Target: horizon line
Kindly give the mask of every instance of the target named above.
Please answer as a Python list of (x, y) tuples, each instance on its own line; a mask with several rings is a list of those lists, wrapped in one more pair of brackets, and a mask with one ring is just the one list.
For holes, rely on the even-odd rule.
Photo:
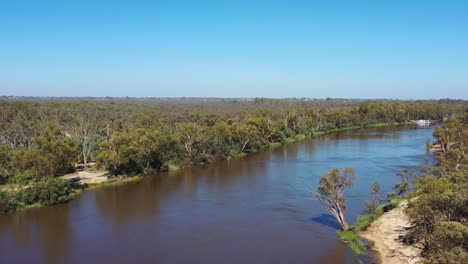
[(263, 99), (274, 100), (334, 100), (377, 101), (381, 100), (396, 101), (441, 101), (445, 100), (456, 101), (467, 101), (467, 99), (457, 98), (447, 98), (415, 99), (387, 98), (351, 98), (329, 97), (322, 98), (320, 97), (222, 97), (200, 96), (182, 96), (168, 97), (146, 96), (55, 96), (13, 95), (0, 95), (0, 98), (26, 98), (31, 99), (35, 98), (40, 99), (154, 99), (158, 100), (179, 99), (207, 99), (214, 100), (218, 99), (247, 100)]

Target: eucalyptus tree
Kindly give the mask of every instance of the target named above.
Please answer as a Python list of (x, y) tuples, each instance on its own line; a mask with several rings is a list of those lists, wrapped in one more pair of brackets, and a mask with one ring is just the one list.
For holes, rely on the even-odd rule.
[(356, 174), (354, 170), (350, 168), (345, 168), (341, 173), (339, 169), (335, 168), (329, 172), (324, 174), (320, 178), (319, 187), (316, 189), (315, 194), (316, 197), (327, 210), (334, 216), (341, 226), (344, 231), (349, 230), (349, 225), (346, 220), (344, 214), (346, 210), (346, 200), (344, 196), (346, 188), (352, 186), (356, 177)]
[(378, 182), (374, 182), (371, 187), (370, 196), (371, 194), (371, 200), (365, 202), (366, 211), (370, 213), (374, 213), (380, 204), (384, 199), (384, 197), (381, 191), (381, 187), (379, 183)]

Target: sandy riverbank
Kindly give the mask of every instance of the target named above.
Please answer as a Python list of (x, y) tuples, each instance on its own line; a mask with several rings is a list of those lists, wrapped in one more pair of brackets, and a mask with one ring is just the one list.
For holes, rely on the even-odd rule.
[(90, 184), (94, 184), (101, 183), (108, 180), (108, 172), (104, 171), (90, 172), (92, 171), (81, 171), (72, 174), (68, 174), (61, 177), (63, 179), (71, 179), (78, 178), (80, 183)]
[(401, 264), (418, 263), (421, 261), (420, 254), (420, 250), (414, 247), (406, 245), (399, 241), (399, 238), (406, 233), (406, 228), (410, 226), (410, 223), (408, 217), (405, 213), (405, 209), (407, 208), (407, 201), (403, 201), (395, 208), (385, 213), (372, 223), (370, 227), (365, 231), (359, 234), (363, 238), (368, 240), (373, 243), (372, 249), (378, 252), (382, 263)]
[(428, 150), (431, 152), (436, 153), (440, 153), (444, 152), (442, 150), (442, 146), (439, 144), (435, 144)]

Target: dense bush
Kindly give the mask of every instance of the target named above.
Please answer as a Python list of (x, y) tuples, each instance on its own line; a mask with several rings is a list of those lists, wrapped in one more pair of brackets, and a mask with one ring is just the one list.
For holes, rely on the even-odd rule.
[(11, 173), (12, 168), (10, 167), (12, 166), (11, 161), (11, 148), (5, 145), (0, 145), (0, 185), (5, 184), (9, 178)]
[[(8, 146), (8, 173), (0, 172), (0, 176), (6, 177), (27, 172), (31, 178), (39, 178), (45, 175), (58, 175), (67, 172), (73, 163), (85, 163), (96, 160), (100, 156), (100, 165), (117, 173), (140, 173), (146, 169), (166, 169), (172, 164), (179, 167), (189, 164), (198, 164), (254, 152), (263, 147), (291, 141), (297, 138), (305, 137), (325, 131), (340, 129), (347, 127), (365, 127), (379, 123), (395, 123), (406, 124), (409, 120), (422, 119), (441, 120), (447, 116), (464, 114), (468, 105), (463, 101), (438, 101), (416, 102), (384, 101), (322, 100), (274, 100), (261, 98), (254, 100), (213, 100), (209, 101), (191, 100), (170, 100), (166, 101), (136, 100), (126, 102), (112, 101), (104, 101), (100, 103), (79, 102), (53, 102), (45, 103), (0, 101), (0, 168), (6, 168), (1, 163), (3, 148)], [(127, 144), (129, 139), (135, 142), (137, 138), (138, 145)], [(114, 163), (112, 157), (117, 159)]]
[(0, 191), (0, 211), (8, 211), (27, 206), (37, 204), (44, 205), (57, 204), (67, 202), (70, 198), (70, 194), (74, 191), (74, 187), (71, 182), (56, 178), (49, 177), (33, 183), (18, 190)]
[(49, 126), (45, 133), (36, 139), (34, 148), (28, 149), (21, 147), (15, 149), (11, 157), (12, 167), (16, 175), (23, 175), (23, 180), (39, 180), (43, 177), (50, 176), (62, 175), (73, 170), (73, 165), (77, 155), (77, 150), (72, 141), (64, 136), (57, 125), (50, 125)]
[(466, 147), (468, 142), (467, 124), (453, 119), (448, 119), (441, 128), (436, 131), (435, 135), (438, 141), (442, 146), (442, 153), (438, 156), (436, 166), (431, 170), (433, 175), (427, 175), (418, 179), (418, 187), (417, 198), (409, 203), (408, 214), (413, 227), (405, 238), (405, 242), (413, 244), (419, 243), (423, 248), (423, 255), (427, 263), (468, 263), (468, 172)]

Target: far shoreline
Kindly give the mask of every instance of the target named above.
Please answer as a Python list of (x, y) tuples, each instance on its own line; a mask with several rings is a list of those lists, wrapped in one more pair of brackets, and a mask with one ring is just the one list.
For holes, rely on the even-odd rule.
[[(73, 181), (78, 182), (80, 188), (77, 188), (74, 192), (69, 195), (69, 199), (61, 204), (68, 203), (83, 192), (103, 187), (124, 184), (128, 182), (133, 182), (143, 180), (147, 175), (139, 174), (130, 176), (124, 175), (111, 175), (110, 171), (101, 170), (93, 171), (83, 170), (60, 176), (58, 178), (68, 181)], [(299, 135), (280, 144), (271, 144), (262, 149), (258, 150), (261, 151), (270, 148), (270, 149), (286, 145), (291, 143), (314, 139), (327, 134), (363, 129), (387, 127), (418, 127), (415, 123), (411, 122), (403, 123), (391, 122), (393, 123), (378, 123), (365, 126), (355, 126), (343, 127), (341, 128), (315, 132), (311, 135)], [(52, 206), (55, 204), (40, 204), (36, 203), (22, 206), (7, 212), (0, 212), (1, 213), (13, 213), (16, 211), (20, 211), (47, 206)], [(227, 158), (230, 159), (242, 158), (244, 157), (253, 154), (248, 152), (248, 154)], [(183, 167), (178, 167), (178, 170), (189, 167), (199, 165), (201, 164), (194, 164), (194, 165)], [(86, 174), (85, 177), (80, 177), (80, 173)], [(160, 170), (157, 174), (162, 172)], [(221, 160), (216, 160), (216, 162)]]

